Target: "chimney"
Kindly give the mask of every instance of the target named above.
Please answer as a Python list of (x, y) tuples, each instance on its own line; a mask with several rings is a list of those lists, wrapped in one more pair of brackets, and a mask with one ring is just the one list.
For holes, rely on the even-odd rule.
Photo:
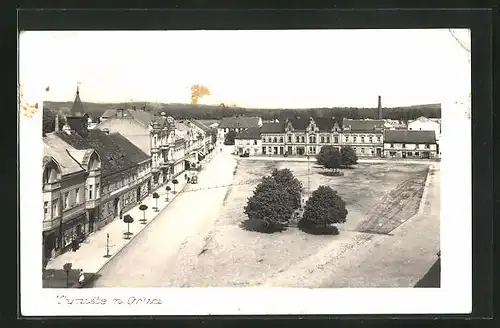
[(55, 121), (55, 127), (54, 131), (57, 132), (59, 131), (59, 118), (58, 114), (56, 114)]
[(382, 119), (382, 108), (381, 97), (379, 94), (378, 99), (378, 119)]

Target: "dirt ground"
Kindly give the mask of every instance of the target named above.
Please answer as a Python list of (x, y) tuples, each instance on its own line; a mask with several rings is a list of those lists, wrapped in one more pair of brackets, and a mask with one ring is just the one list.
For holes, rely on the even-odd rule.
[[(418, 213), (420, 202), (424, 191), (429, 165), (401, 164), (360, 164), (353, 169), (346, 169), (342, 177), (331, 177), (320, 174), (326, 171), (314, 163), (249, 161), (239, 159), (234, 174), (232, 186), (227, 190), (222, 206), (212, 227), (202, 241), (203, 248), (195, 254), (187, 249), (178, 253), (179, 267), (188, 259), (190, 270), (180, 270), (170, 276), (170, 286), (198, 287), (216, 286), (221, 287), (235, 287), (267, 285), (283, 287), (326, 287), (330, 286), (347, 287), (392, 286), (409, 287), (427, 271), (433, 262), (415, 259), (412, 265), (406, 265), (404, 255), (407, 250), (397, 247), (404, 244), (396, 235), (391, 241), (391, 233), (401, 225)], [(279, 233), (269, 234), (247, 231), (240, 227), (240, 223), (246, 219), (243, 208), (258, 182), (274, 168), (287, 167), (300, 179), (306, 190), (314, 190), (320, 185), (328, 185), (337, 190), (346, 203), (349, 212), (346, 223), (338, 226), (340, 234), (336, 236), (320, 236), (307, 234), (295, 228)], [(429, 236), (433, 249), (425, 252), (430, 254), (439, 243), (439, 231), (434, 215)], [(417, 241), (411, 247), (418, 245), (418, 230), (406, 229), (403, 236)], [(430, 204), (433, 214), (439, 213), (439, 197)], [(376, 262), (369, 260), (376, 257), (372, 250), (390, 248), (377, 256), (381, 258)], [(388, 267), (391, 255), (398, 259), (392, 269)], [(336, 259), (342, 262), (342, 267), (329, 270), (325, 268), (336, 265)], [(357, 261), (364, 267), (350, 268)], [(433, 168), (432, 175), (439, 175), (439, 169)], [(338, 272), (339, 277), (332, 279), (333, 271)], [(439, 188), (439, 179), (433, 181)], [(308, 180), (308, 170), (312, 173)], [(383, 271), (385, 276), (380, 277)]]

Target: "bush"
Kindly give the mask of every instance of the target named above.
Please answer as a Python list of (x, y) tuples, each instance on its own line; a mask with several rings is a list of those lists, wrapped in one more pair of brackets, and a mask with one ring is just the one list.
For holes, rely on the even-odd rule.
[(339, 195), (330, 186), (321, 186), (312, 193), (305, 206), (304, 214), (299, 225), (301, 227), (306, 230), (310, 230), (313, 228), (317, 228), (322, 224), (325, 233), (328, 231), (328, 226), (332, 224), (345, 223), (348, 212), (345, 206), (345, 203)]

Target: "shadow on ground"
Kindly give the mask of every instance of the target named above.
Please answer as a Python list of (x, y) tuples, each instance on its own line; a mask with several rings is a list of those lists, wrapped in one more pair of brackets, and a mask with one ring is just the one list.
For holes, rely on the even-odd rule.
[(266, 226), (264, 222), (259, 220), (254, 220), (248, 219), (242, 222), (241, 221), (240, 226), (243, 230), (270, 234), (272, 233), (285, 231), (287, 228), (284, 226), (274, 226), (270, 227)]
[(414, 287), (417, 288), (440, 288), (440, 275), (441, 271), (440, 264), (440, 257), (433, 265), (429, 270), (417, 283)]

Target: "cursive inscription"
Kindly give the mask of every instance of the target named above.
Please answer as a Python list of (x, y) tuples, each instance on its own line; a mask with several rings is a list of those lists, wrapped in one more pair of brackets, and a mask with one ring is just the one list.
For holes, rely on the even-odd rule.
[(58, 295), (56, 298), (59, 305), (105, 305), (109, 304), (126, 305), (158, 305), (162, 304), (161, 299), (157, 298), (143, 297), (139, 297), (131, 296), (127, 298), (109, 298), (98, 296), (89, 297), (85, 298), (77, 297), (75, 298), (64, 295)]

